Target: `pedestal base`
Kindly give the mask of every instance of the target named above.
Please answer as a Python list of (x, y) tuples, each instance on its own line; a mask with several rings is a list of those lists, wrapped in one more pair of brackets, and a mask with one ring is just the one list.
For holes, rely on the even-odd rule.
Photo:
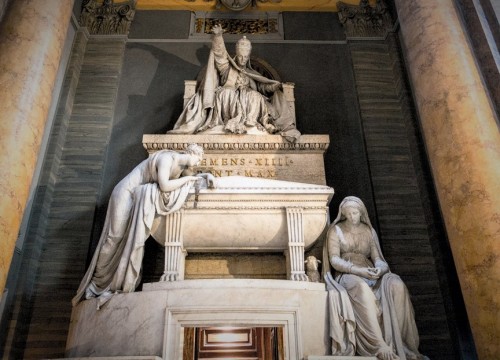
[(115, 295), (106, 305), (97, 311), (95, 299), (84, 301), (73, 309), (71, 323), (66, 352), (66, 357), (111, 356), (156, 356), (166, 359), (182, 359), (185, 327), (283, 327), (285, 359), (303, 359), (309, 354), (328, 354), (331, 345), (328, 330), (327, 295), (324, 284), (281, 280), (235, 279), (211, 279), (209, 280), (188, 280), (173, 282), (164, 282), (145, 284), (142, 292)]

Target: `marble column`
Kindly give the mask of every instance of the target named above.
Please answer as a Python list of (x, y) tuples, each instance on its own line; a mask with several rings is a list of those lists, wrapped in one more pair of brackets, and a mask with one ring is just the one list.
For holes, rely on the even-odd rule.
[(440, 204), (478, 354), (481, 359), (500, 359), (500, 350), (498, 338), (500, 332), (500, 211), (500, 136), (498, 123), (452, 0), (422, 0), (416, 1), (396, 0), (396, 3), (407, 60), (418, 110)]
[(41, 141), (51, 101), (52, 93), (73, 6), (73, 0), (17, 0), (11, 2), (0, 26), (0, 110), (1, 114), (0, 131), (0, 238), (0, 295), (3, 292), (22, 217), (26, 204)]

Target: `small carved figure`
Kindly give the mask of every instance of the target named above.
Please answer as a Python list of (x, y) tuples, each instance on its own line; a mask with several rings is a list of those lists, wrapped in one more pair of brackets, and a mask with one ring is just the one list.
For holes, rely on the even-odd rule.
[(382, 254), (377, 235), (371, 224), (364, 203), (358, 197), (348, 196), (340, 203), (338, 215), (330, 227), (327, 236), (327, 251), (329, 262), (335, 271), (334, 277), (328, 272), (325, 277), (330, 299), (330, 321), (332, 341), (332, 351), (334, 355), (354, 355), (375, 356), (384, 360), (407, 359), (427, 359), (418, 352), (419, 338), (409, 294), (407, 289), (400, 277), (390, 272), (389, 267)]
[(90, 265), (73, 300), (73, 306), (83, 299), (88, 299), (99, 296), (98, 307), (102, 306), (115, 292), (133, 292), (140, 281), (141, 268), (144, 251), (144, 244), (151, 232), (151, 227), (156, 214), (165, 215), (179, 210), (186, 200), (189, 190), (195, 182), (205, 179), (208, 187), (214, 187), (214, 177), (210, 174), (198, 174), (194, 176), (188, 175), (191, 167), (197, 165), (203, 158), (203, 148), (195, 144), (190, 144), (185, 151), (181, 153), (168, 150), (162, 150), (154, 153), (138, 165), (124, 178), (116, 185), (110, 197), (104, 226), (97, 247)]
[(314, 256), (311, 255), (306, 258), (305, 262), (306, 266), (306, 274), (310, 282), (320, 282), (321, 276), (320, 278), (319, 268), (319, 264), (322, 262), (319, 260)]
[(223, 29), (219, 24), (212, 28), (213, 34), (212, 47), (204, 78), (198, 86), (197, 92), (190, 99), (170, 133), (179, 134), (192, 134), (210, 131), (220, 128), (222, 132), (239, 134), (246, 133), (253, 128), (263, 133), (280, 134), (291, 141), (295, 141), (300, 135), (295, 125), (295, 115), (289, 107), (282, 90), (282, 83), (265, 77), (253, 69), (250, 63), (251, 43), (245, 36), (236, 43), (236, 55), (233, 59), (227, 52), (222, 35)]

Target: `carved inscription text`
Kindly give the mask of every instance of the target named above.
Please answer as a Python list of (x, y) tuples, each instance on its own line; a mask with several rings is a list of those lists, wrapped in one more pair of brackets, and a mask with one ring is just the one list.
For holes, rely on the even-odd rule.
[(294, 161), (290, 156), (283, 155), (263, 156), (249, 154), (244, 156), (214, 156), (206, 153), (205, 157), (197, 168), (198, 172), (209, 172), (216, 177), (229, 176), (240, 176), (255, 177), (275, 179), (279, 177), (280, 170), (286, 167), (293, 165)]

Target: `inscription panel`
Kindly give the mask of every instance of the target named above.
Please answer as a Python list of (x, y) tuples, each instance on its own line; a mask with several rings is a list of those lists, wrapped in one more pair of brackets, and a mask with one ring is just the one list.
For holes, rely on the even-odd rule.
[(329, 135), (302, 135), (297, 143), (289, 143), (280, 136), (276, 135), (266, 135), (260, 136), (246, 135), (143, 135), (143, 145), (149, 153), (164, 149), (183, 150), (191, 143), (196, 143), (204, 147), (205, 153), (204, 158), (199, 166), (194, 169), (198, 172), (209, 172), (216, 177), (229, 176), (244, 176), (325, 185), (324, 154), (329, 145)]
[[(208, 172), (216, 177), (227, 176), (240, 176), (255, 177), (290, 181), (312, 183), (322, 185), (325, 183), (324, 178), (324, 166), (312, 168), (311, 163), (316, 162), (318, 156), (315, 154), (244, 154), (237, 155), (231, 154), (206, 154), (200, 165), (196, 170), (200, 172)], [(322, 156), (319, 160), (323, 161)]]

